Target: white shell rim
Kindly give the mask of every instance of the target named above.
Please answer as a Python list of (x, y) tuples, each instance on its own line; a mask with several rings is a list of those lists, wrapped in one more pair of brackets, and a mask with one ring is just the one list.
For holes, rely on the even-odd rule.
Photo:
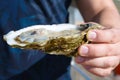
[(11, 31), (7, 34), (3, 36), (4, 39), (7, 43), (8, 44), (12, 46), (13, 45), (17, 45), (22, 46), (22, 47), (27, 45), (28, 44), (24, 44), (16, 42), (15, 39), (17, 36), (24, 32), (35, 29), (45, 28), (47, 30), (56, 31), (57, 32), (65, 30), (76, 29), (77, 26), (72, 24), (55, 24), (53, 25), (36, 25), (27, 27), (16, 31)]

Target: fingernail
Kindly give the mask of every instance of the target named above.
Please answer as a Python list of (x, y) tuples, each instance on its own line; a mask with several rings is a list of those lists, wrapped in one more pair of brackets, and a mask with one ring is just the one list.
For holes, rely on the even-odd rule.
[(94, 40), (97, 36), (96, 32), (92, 31), (91, 30), (88, 34), (88, 39), (90, 40)]
[(80, 55), (83, 56), (87, 55), (88, 51), (89, 50), (87, 46), (81, 46), (80, 51)]
[(80, 57), (77, 57), (77, 62), (81, 62), (80, 63), (84, 61), (84, 58)]

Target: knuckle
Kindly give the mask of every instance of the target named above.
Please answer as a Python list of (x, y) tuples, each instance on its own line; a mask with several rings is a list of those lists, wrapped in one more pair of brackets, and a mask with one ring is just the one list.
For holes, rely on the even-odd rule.
[(109, 67), (113, 68), (117, 66), (119, 63), (117, 58), (115, 57), (111, 57), (104, 62), (104, 67)]
[(109, 71), (105, 71), (103, 74), (105, 75), (102, 76), (107, 76), (111, 74), (111, 70), (107, 70)]
[(116, 34), (115, 36), (115, 31), (112, 29), (111, 28), (109, 32), (110, 36), (110, 40), (109, 38), (110, 41), (108, 42), (113, 43), (115, 42)]
[(112, 66), (111, 62), (107, 61), (104, 62), (104, 67), (111, 67)]
[(103, 71), (99, 74), (101, 77), (105, 77), (111, 74), (112, 71), (110, 70), (107, 70)]
[(97, 49), (93, 46), (95, 45), (90, 44), (92, 45), (89, 45), (89, 56), (94, 57), (92, 56), (96, 56), (99, 55), (95, 53), (97, 53)]
[(111, 56), (113, 51), (113, 49), (110, 45), (106, 45), (106, 49), (105, 47), (106, 51), (105, 52), (107, 53), (106, 56)]
[(114, 61), (115, 63), (113, 67), (117, 67), (119, 64), (119, 57), (115, 57)]
[(110, 57), (107, 61), (106, 59), (106, 64), (108, 67), (112, 67), (115, 66), (115, 61), (114, 57)]

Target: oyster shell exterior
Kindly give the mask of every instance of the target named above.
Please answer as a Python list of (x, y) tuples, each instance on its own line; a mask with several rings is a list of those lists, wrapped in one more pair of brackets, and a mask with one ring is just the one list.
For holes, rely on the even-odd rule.
[(101, 29), (101, 26), (99, 24), (93, 23), (87, 23), (85, 24), (78, 25), (66, 24), (50, 25), (38, 25), (32, 26), (18, 30), (19, 31), (11, 31), (7, 34), (3, 36), (5, 41), (11, 46), (14, 47), (24, 49), (35, 49), (44, 51), (45, 53), (59, 55), (72, 56), (76, 56), (78, 55), (77, 50), (78, 47), (83, 44), (89, 43), (89, 42), (86, 37), (87, 36), (87, 32), (92, 29)]

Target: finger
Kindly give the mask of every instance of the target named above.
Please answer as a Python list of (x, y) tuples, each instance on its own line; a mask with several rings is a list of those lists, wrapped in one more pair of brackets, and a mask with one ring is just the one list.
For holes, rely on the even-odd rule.
[(119, 41), (120, 39), (119, 35), (120, 31), (120, 29), (108, 29), (104, 30), (93, 30), (89, 31), (87, 36), (88, 40), (89, 40), (93, 42), (103, 42), (114, 43)]
[(99, 68), (87, 66), (84, 66), (85, 69), (93, 74), (94, 74), (101, 77), (105, 77), (111, 74), (113, 69), (114, 68)]
[(120, 51), (119, 49), (120, 45), (120, 44), (86, 44), (84, 45), (83, 45), (78, 48), (78, 52), (80, 56), (89, 57), (97, 57), (110, 56), (119, 55)]
[(86, 58), (79, 56), (75, 57), (75, 59), (76, 63), (80, 64), (84, 62), (86, 59)]
[(90, 58), (92, 59), (88, 58), (78, 57), (75, 59), (77, 63), (81, 64), (85, 66), (91, 66), (101, 68), (107, 68), (111, 67), (115, 68), (119, 63), (119, 58), (116, 56), (108, 56), (110, 57), (106, 57), (94, 58)]

